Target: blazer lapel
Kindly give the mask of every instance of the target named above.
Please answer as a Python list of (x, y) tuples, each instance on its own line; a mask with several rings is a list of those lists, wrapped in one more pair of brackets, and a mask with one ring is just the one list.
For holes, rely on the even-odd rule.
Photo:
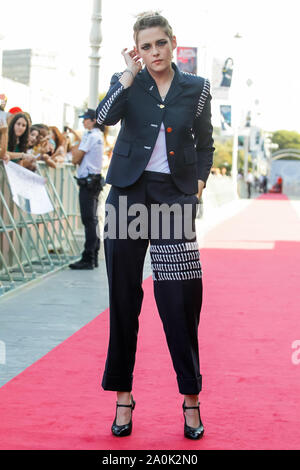
[(168, 104), (172, 101), (178, 96), (182, 93), (183, 88), (181, 84), (181, 77), (180, 72), (177, 67), (173, 62), (172, 66), (175, 73), (174, 77), (172, 81), (171, 85), (164, 102)]
[[(155, 81), (149, 73), (146, 67), (137, 75), (138, 82), (147, 92), (160, 102), (163, 102), (160, 95)], [(170, 88), (164, 101), (165, 104), (167, 104), (174, 100), (177, 96), (181, 94), (183, 89), (182, 84), (184, 81), (179, 70), (176, 65), (172, 62), (172, 67), (175, 73), (174, 77), (171, 84)]]
[(136, 79), (138, 79), (138, 83), (151, 95), (157, 100), (160, 102), (162, 101), (155, 81), (151, 76), (148, 71), (146, 67), (137, 75)]

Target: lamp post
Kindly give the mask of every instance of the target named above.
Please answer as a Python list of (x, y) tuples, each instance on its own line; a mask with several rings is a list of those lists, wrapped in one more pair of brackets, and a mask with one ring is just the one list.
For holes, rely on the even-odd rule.
[(99, 80), (100, 58), (99, 50), (102, 42), (101, 21), (102, 23), (102, 0), (93, 0), (93, 5), (92, 26), (90, 34), (91, 55), (90, 56), (90, 82), (89, 91), (88, 108), (96, 109), (98, 103), (99, 87)]
[(231, 172), (233, 187), (233, 193), (235, 198), (237, 198), (238, 194), (237, 176), (238, 170), (237, 172), (238, 152), (238, 137), (239, 133), (238, 132), (238, 128), (237, 124), (234, 124), (233, 135), (233, 141), (232, 162), (232, 167)]
[[(2, 75), (2, 49), (0, 45), (0, 78)], [(5, 36), (4, 35), (0, 33), (0, 41), (4, 39)]]
[[(236, 50), (234, 62), (235, 64), (233, 77), (234, 91), (233, 117), (233, 140), (232, 163), (232, 168), (231, 173), (233, 185), (233, 192), (235, 197), (238, 198), (238, 187), (237, 182), (238, 168), (237, 170), (238, 162), (238, 144), (239, 128), (240, 110), (240, 106), (238, 92), (239, 80), (240, 78), (237, 72), (239, 68), (239, 62), (240, 58), (238, 53), (237, 55), (237, 46)], [(241, 39), (242, 37), (238, 32), (234, 37), (234, 39)]]

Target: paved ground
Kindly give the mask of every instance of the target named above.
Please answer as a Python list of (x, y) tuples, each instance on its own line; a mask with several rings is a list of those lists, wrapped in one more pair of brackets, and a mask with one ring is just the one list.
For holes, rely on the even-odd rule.
[[(98, 269), (91, 271), (78, 272), (65, 269), (44, 279), (39, 281), (8, 297), (0, 300), (0, 345), (4, 343), (6, 351), (6, 364), (0, 364), (0, 387), (31, 365), (96, 317), (108, 307), (108, 295), (105, 262), (102, 258)], [(251, 202), (248, 200), (237, 200), (204, 213), (203, 219), (197, 219), (197, 226), (198, 240), (201, 249), (204, 235), (218, 224), (244, 209)], [(150, 258), (148, 253), (145, 261), (144, 274), (144, 279), (151, 275)], [(300, 214), (299, 203), (295, 202)]]

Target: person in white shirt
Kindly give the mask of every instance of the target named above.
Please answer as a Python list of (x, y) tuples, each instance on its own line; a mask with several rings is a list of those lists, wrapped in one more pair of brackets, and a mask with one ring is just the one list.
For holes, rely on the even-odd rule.
[(103, 178), (101, 174), (102, 169), (103, 143), (102, 133), (96, 121), (96, 114), (95, 110), (89, 109), (79, 118), (83, 118), (83, 122), (84, 126), (87, 131), (84, 135), (80, 143), (71, 148), (73, 158), (71, 163), (78, 165), (77, 176), (77, 181), (80, 188), (79, 193), (80, 210), (81, 214), (82, 222), (85, 228), (85, 244), (81, 259), (77, 262), (69, 265), (70, 269), (93, 269), (98, 266), (98, 253), (100, 249), (100, 239), (98, 235), (98, 214), (97, 216), (99, 194), (103, 188)]
[(0, 94), (0, 119), (1, 121), (5, 121), (7, 124), (8, 126), (11, 116), (12, 118), (12, 114), (10, 112), (6, 112), (5, 109), (7, 102), (7, 98), (5, 94)]
[(246, 178), (248, 193), (248, 198), (251, 198), (251, 192), (252, 186), (254, 183), (254, 177), (251, 171), (252, 170), (249, 170), (247, 175)]

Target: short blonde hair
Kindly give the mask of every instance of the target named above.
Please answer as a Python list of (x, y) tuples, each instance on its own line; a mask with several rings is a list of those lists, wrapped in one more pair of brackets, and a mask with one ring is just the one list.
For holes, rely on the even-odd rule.
[(161, 15), (159, 11), (147, 11), (137, 15), (137, 19), (133, 27), (134, 31), (134, 38), (136, 45), (137, 43), (138, 33), (143, 30), (153, 27), (161, 27), (171, 41), (173, 37), (173, 32), (172, 28), (166, 18)]

